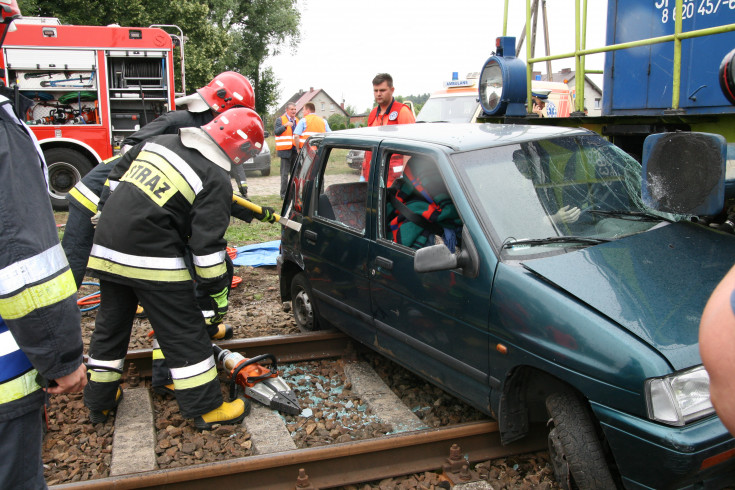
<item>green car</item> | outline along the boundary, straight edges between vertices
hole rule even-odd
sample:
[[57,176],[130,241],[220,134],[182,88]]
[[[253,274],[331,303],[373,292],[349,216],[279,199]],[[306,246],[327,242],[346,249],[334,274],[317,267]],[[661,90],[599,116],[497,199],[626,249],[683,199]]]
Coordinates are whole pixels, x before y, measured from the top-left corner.
[[[549,423],[548,446],[558,481],[570,488],[718,488],[735,482],[735,442],[716,415],[709,398],[709,380],[698,351],[698,323],[709,294],[735,261],[735,236],[695,223],[690,218],[649,209],[643,202],[640,164],[606,140],[588,130],[537,126],[482,124],[418,124],[340,131],[312,137],[299,156],[283,208],[283,215],[302,224],[299,232],[284,227],[278,264],[282,299],[292,302],[295,319],[302,330],[336,328],[497,420],[504,443],[525,437],[533,423]],[[371,163],[368,182],[345,166],[345,153],[362,149]]]

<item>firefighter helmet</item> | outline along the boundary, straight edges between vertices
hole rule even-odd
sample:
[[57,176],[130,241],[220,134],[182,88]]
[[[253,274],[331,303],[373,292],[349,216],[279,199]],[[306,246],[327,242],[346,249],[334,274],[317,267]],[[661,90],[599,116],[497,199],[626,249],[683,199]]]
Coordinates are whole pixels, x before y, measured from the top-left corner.
[[3,24],[10,24],[8,31],[14,31],[15,27],[11,22],[16,19],[21,17],[21,13],[16,0],[0,0],[0,10],[2,10],[2,14]]
[[229,71],[218,74],[208,85],[197,90],[199,94],[209,106],[216,112],[221,113],[233,107],[242,106],[253,110],[255,106],[255,101],[254,92],[251,84],[246,77],[239,73]]
[[201,127],[227,155],[234,164],[240,164],[258,154],[262,149],[264,137],[264,130],[262,121],[256,112],[248,108],[237,107],[228,110],[218,115],[209,123]]

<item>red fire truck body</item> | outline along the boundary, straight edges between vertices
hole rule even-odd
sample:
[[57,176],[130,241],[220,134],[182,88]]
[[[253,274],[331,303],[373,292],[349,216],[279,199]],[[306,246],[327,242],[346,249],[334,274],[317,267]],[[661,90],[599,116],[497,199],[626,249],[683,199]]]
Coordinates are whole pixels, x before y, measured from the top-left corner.
[[68,205],[65,195],[95,164],[113,155],[124,138],[161,114],[175,107],[173,37],[160,28],[136,28],[113,26],[85,26],[63,25],[51,21],[43,23],[18,23],[16,31],[8,34],[0,52],[0,75],[7,86],[17,85],[20,93],[32,99],[34,104],[25,115],[25,119],[39,140],[49,167],[50,198],[55,209],[65,209]]

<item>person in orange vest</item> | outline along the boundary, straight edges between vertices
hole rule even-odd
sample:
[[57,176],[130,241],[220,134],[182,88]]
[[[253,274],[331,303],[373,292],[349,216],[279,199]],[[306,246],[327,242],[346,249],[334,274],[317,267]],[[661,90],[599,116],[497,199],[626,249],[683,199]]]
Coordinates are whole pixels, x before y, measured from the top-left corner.
[[[372,82],[373,86],[374,96],[377,106],[373,108],[368,117],[368,126],[377,126],[415,123],[415,117],[412,110],[406,105],[395,100],[393,96],[394,91],[393,80],[391,76],[387,73],[379,73],[374,78]],[[390,170],[388,178],[388,186],[390,186],[394,179],[401,175],[403,166],[403,159],[399,157],[391,159]],[[361,179],[363,181],[367,181],[369,176],[371,152],[365,152],[365,157],[363,161]]]
[[316,110],[315,105],[311,102],[307,102],[304,106],[304,117],[297,125],[294,131],[294,144],[298,143],[299,149],[303,147],[309,137],[315,134],[327,132],[332,132],[326,120],[315,114]]
[[300,120],[296,116],[297,109],[294,102],[287,103],[285,112],[280,118],[276,118],[274,131],[277,154],[281,158],[280,173],[281,178],[280,193],[281,199],[284,199],[288,183],[289,174],[296,160],[298,153],[298,146],[294,145],[293,131]]

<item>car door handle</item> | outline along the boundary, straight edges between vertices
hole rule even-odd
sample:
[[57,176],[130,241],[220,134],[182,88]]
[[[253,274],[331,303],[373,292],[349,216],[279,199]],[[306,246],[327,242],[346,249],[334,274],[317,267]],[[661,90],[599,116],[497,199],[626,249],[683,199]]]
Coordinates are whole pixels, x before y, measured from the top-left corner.
[[306,230],[304,233],[304,238],[308,241],[310,241],[316,243],[318,236],[318,235],[315,231],[311,230]]
[[392,270],[393,266],[393,264],[392,260],[390,260],[381,256],[377,256],[379,257],[376,257],[376,265],[386,270]]

